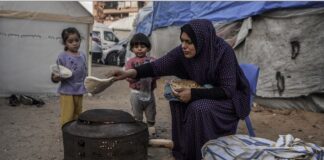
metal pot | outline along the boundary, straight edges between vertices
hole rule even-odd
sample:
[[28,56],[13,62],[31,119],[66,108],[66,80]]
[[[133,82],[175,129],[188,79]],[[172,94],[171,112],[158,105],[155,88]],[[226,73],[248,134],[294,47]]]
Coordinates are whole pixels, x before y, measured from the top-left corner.
[[77,121],[73,121],[66,124],[62,127],[64,150],[64,160],[76,160],[80,159],[85,160],[136,160],[147,160],[148,132],[147,125],[142,122],[138,122],[128,113],[120,110],[104,109],[94,109],[83,112],[79,117]]

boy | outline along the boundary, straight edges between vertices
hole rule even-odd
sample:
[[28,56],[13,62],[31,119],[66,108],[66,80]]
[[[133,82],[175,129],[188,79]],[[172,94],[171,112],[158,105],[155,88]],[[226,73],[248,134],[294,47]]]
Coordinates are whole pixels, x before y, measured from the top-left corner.
[[[134,118],[138,121],[143,121],[143,112],[145,113],[146,119],[147,124],[149,128],[150,135],[155,135],[155,128],[154,128],[156,112],[156,106],[154,94],[153,90],[156,88],[156,79],[154,78],[134,79],[128,78],[129,86],[131,88],[131,92],[130,101]],[[126,64],[125,70],[131,69],[138,66],[156,59],[147,55],[151,48],[151,44],[147,36],[142,33],[138,33],[133,36],[130,42],[130,49],[136,56],[128,60]]]

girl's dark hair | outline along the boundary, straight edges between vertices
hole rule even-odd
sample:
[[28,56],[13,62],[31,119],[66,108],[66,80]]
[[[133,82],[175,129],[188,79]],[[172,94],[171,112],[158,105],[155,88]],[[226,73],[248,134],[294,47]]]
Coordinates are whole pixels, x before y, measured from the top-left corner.
[[[69,35],[72,34],[77,34],[77,35],[81,42],[81,36],[78,30],[77,29],[73,27],[69,27],[69,28],[64,29],[61,34],[62,42],[63,45],[65,45]],[[64,50],[66,51],[67,49],[65,46]]]
[[131,51],[133,47],[137,44],[141,44],[145,45],[148,49],[149,52],[151,49],[151,44],[148,38],[145,34],[141,33],[138,33],[134,35],[130,41],[130,49]]

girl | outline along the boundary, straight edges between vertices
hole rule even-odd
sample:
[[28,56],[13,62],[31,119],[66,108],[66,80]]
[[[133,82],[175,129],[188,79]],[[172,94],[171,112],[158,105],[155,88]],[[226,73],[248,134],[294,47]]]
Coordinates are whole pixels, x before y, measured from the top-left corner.
[[87,76],[86,57],[84,52],[79,51],[81,41],[81,37],[79,31],[75,28],[71,27],[63,30],[61,35],[62,39],[62,42],[64,46],[64,51],[58,55],[57,64],[64,66],[72,71],[72,75],[70,78],[64,79],[56,75],[52,74],[52,81],[55,83],[61,82],[57,92],[60,94],[60,118],[61,126],[65,125],[64,124],[77,118],[82,111],[82,101],[83,95],[86,91],[84,84],[85,77]]

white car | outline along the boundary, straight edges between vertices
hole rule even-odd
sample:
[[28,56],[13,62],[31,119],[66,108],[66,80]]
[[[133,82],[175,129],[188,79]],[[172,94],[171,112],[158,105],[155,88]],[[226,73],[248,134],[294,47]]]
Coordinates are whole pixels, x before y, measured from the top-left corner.
[[103,50],[103,53],[101,59],[101,63],[109,65],[123,66],[125,64],[126,46],[128,41],[126,40],[125,40],[118,43],[117,44],[107,48],[106,50]]
[[101,43],[100,32],[96,31],[94,31],[90,34],[91,40],[92,38],[91,51],[90,51],[92,55],[92,62],[96,63],[100,62],[100,60],[102,56],[102,48]]
[[92,36],[91,34],[92,44],[91,49],[92,57],[92,61],[95,63],[100,63],[110,65],[114,65],[123,66],[124,64],[125,51],[126,52],[125,48],[127,44],[128,41],[122,41],[120,42],[118,38],[115,34],[112,29],[108,28],[109,27],[103,24],[96,23],[93,27]]

